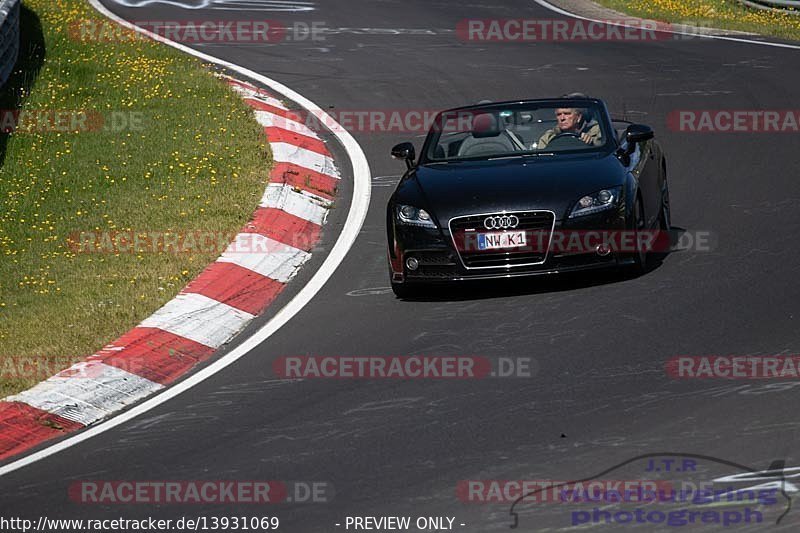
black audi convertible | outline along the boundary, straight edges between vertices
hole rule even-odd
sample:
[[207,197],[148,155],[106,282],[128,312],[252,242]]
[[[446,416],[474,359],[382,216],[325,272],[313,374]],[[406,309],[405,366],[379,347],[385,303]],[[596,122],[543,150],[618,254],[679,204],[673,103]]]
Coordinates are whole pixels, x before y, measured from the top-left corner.
[[441,112],[434,120],[417,160],[413,143],[401,143],[392,149],[392,157],[405,160],[408,168],[387,205],[387,229],[390,278],[394,293],[403,298],[427,283],[560,273],[588,269],[615,267],[641,272],[647,268],[648,256],[671,228],[666,158],[650,127],[612,119],[603,100],[580,97],[503,102],[464,107]]

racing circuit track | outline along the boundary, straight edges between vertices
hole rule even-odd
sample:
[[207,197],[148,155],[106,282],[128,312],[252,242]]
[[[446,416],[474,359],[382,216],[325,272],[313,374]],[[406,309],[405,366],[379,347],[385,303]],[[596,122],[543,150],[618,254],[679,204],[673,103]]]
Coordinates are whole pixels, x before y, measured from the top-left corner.
[[[107,0],[104,5],[129,20],[158,19],[174,20],[271,18],[324,22],[329,31],[324,42],[287,42],[275,45],[205,44],[198,49],[276,79],[328,110],[442,109],[487,100],[524,99],[580,91],[605,99],[614,114],[652,125],[668,155],[673,225],[688,232],[707,231],[714,235],[713,251],[673,251],[653,271],[635,279],[606,275],[469,285],[416,301],[396,300],[388,287],[385,245],[385,205],[404,166],[387,155],[394,144],[411,139],[419,149],[422,138],[415,134],[353,132],[369,159],[373,180],[371,207],[358,239],[332,278],[306,307],[261,346],[220,373],[136,419],[0,478],[3,508],[23,517],[116,518],[273,514],[280,517],[282,531],[302,533],[340,531],[347,515],[456,516],[456,530],[477,532],[509,530],[509,505],[471,505],[456,498],[457,482],[472,479],[582,479],[641,454],[668,452],[707,455],[760,470],[781,459],[787,467],[800,466],[800,424],[792,420],[799,392],[796,381],[673,380],[665,375],[664,362],[677,355],[799,353],[800,189],[797,134],[687,133],[668,130],[666,116],[677,109],[788,109],[796,107],[800,68],[799,50],[706,39],[673,39],[654,42],[464,43],[454,35],[458,21],[471,18],[562,18],[529,0],[462,2],[443,0],[318,0],[315,11],[270,13],[242,10],[186,10],[158,3],[128,9]],[[335,498],[328,504],[283,504],[263,510],[247,506],[76,505],[66,495],[70,482],[87,479],[126,480],[256,479],[323,480],[335,487]],[[296,355],[478,355],[490,358],[528,356],[535,360],[535,375],[529,379],[433,380],[277,380],[271,368],[276,357]],[[565,507],[521,505],[519,531],[566,530],[571,526]],[[322,243],[329,248],[348,210],[340,204]],[[800,512],[795,510],[770,531],[796,530]],[[737,473],[732,467],[708,464],[708,478]],[[294,285],[301,286],[322,259],[316,257]],[[641,470],[627,469],[611,479],[642,477]],[[356,31],[352,28],[392,28],[406,31]]]

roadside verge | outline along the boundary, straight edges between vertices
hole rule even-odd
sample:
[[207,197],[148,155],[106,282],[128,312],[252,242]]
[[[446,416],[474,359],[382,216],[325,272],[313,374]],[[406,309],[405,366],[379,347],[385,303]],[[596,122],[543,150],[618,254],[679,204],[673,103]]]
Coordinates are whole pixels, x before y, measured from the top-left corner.
[[[724,40],[746,42],[750,44],[768,44],[779,47],[783,44],[757,40],[766,37],[794,40],[800,39],[800,17],[778,12],[765,11],[754,9],[730,0],[702,0],[698,1],[674,0],[535,0],[538,4],[573,15],[578,18],[606,21],[623,21],[638,18],[668,22],[671,26],[673,33],[698,36],[715,36]],[[749,37],[742,39],[735,37]]]
[[[303,307],[332,275],[357,237],[369,204],[369,168],[363,153],[353,138],[319,107],[282,84],[231,63],[198,52],[137,28],[141,33],[269,87],[274,94],[244,81],[230,81],[254,109],[270,139],[276,164],[269,185],[254,218],[237,237],[229,250],[184,289],[181,294],[135,328],[85,361],[0,404],[0,458],[6,458],[29,449],[45,441],[93,425],[90,429],[1,468],[1,475],[100,433],[152,408],[200,382],[237,360],[271,335]],[[264,325],[233,350],[176,385],[164,388],[223,346],[272,301],[308,258],[329,210],[340,175],[320,138],[299,126],[293,127],[290,115],[278,96],[288,98],[327,124],[348,155],[354,176],[353,197],[344,227],[324,263],[298,294]],[[95,424],[161,390],[165,391],[101,425]],[[120,24],[132,27],[93,0],[91,5]]]

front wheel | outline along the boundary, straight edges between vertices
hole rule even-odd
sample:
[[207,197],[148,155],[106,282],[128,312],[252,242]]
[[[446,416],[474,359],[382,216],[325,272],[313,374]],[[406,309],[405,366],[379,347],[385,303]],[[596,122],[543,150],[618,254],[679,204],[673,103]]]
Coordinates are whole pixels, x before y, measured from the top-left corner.
[[659,229],[660,234],[656,240],[659,251],[667,254],[671,249],[674,244],[673,237],[671,230],[671,213],[669,199],[669,190],[667,185],[665,182],[661,198],[661,206],[659,214]]
[[633,263],[630,268],[632,275],[640,275],[646,272],[648,264],[648,256],[647,251],[644,247],[640,245],[641,241],[638,234],[645,230],[646,223],[644,214],[643,205],[638,195],[634,205],[634,219],[633,223],[634,229],[634,239],[636,250],[632,253]]
[[671,227],[671,213],[669,197],[669,189],[667,184],[665,183],[663,192],[662,193],[662,198],[661,209],[659,219],[660,225],[660,229],[664,231],[670,231]]

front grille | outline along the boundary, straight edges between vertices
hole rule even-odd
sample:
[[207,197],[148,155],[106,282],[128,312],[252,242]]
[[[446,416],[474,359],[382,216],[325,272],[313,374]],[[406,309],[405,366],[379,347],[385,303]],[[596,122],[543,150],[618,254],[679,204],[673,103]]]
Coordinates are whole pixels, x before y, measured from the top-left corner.
[[[555,214],[550,211],[525,211],[527,212],[495,213],[457,217],[450,220],[450,230],[456,248],[463,263],[466,268],[510,268],[540,264],[545,261],[555,221]],[[487,230],[484,225],[485,218],[493,216],[514,214],[519,220],[519,225],[506,231],[525,231],[527,246],[518,248],[481,250],[477,249],[477,235],[481,233],[493,233],[504,230]]]

